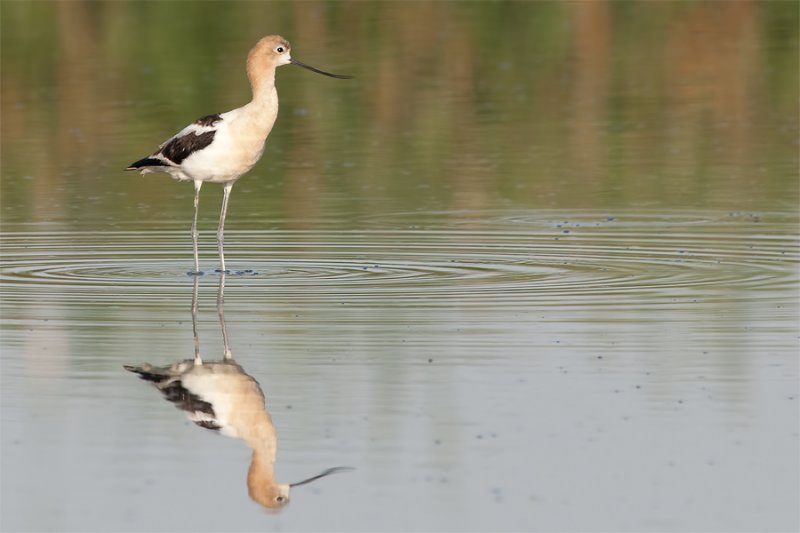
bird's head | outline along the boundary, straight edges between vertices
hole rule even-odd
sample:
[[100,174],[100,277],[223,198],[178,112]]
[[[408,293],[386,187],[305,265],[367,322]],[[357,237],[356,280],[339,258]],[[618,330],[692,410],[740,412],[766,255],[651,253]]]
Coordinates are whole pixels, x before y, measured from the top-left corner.
[[334,74],[321,70],[301,62],[291,57],[291,45],[287,40],[278,35],[271,35],[262,38],[251,51],[248,59],[248,63],[254,63],[260,60],[275,67],[289,64],[293,64],[304,68],[316,73],[335,78],[344,79],[351,79],[353,76]]
[[270,35],[260,39],[250,52],[251,58],[259,58],[277,66],[285,65],[291,62],[291,57],[290,53],[291,47],[290,43],[285,39],[278,35]]
[[249,492],[251,499],[268,509],[276,510],[280,509],[289,503],[289,498],[290,484],[278,484],[275,483],[271,484],[259,486],[249,486]]
[[353,470],[351,467],[334,467],[326,470],[316,475],[301,481],[290,484],[280,484],[270,481],[266,483],[254,476],[248,477],[248,486],[250,497],[265,508],[273,510],[279,510],[290,502],[289,496],[290,488],[299,486],[310,483],[334,473]]

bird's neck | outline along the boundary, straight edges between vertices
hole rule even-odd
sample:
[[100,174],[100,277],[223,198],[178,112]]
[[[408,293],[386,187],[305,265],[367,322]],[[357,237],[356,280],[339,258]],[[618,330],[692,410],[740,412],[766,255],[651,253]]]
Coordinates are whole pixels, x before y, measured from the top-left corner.
[[277,100],[277,92],[275,86],[275,70],[261,73],[259,77],[251,79],[252,93],[253,93],[252,102],[263,105],[268,105]]
[[250,103],[245,106],[252,123],[256,128],[264,137],[268,134],[274,124],[277,115],[278,107],[278,98],[277,91],[275,87],[275,68],[267,69],[250,68],[250,64],[248,62],[248,73],[252,89],[253,97]]
[[247,66],[247,74],[251,85],[253,96],[253,102],[266,103],[278,97],[275,89],[275,73],[276,67],[268,62],[265,57],[257,55],[252,55],[248,57]]
[[263,447],[253,448],[252,459],[247,478],[248,491],[251,498],[262,505],[271,506],[272,497],[276,483],[274,477],[275,447]]

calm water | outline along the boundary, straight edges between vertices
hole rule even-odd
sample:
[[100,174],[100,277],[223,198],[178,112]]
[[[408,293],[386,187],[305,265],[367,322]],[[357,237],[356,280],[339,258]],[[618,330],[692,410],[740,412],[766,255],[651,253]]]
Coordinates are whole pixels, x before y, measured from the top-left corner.
[[[2,3],[2,263],[0,524],[4,531],[612,531],[787,531],[800,529],[798,354],[800,335],[798,207],[798,8],[790,3],[366,3],[6,2]],[[234,187],[226,233],[225,328],[234,358],[260,385],[278,437],[276,478],[291,483],[338,465],[356,468],[291,490],[292,504],[270,514],[249,499],[245,480],[251,455],[245,443],[198,428],[122,365],[165,365],[195,356],[191,307],[197,289],[197,340],[206,361],[223,358],[214,236],[222,189],[206,185],[201,198],[201,278],[190,279],[192,186],[159,175],[135,176],[120,170],[198,116],[239,106],[248,99],[243,57],[259,36],[279,31],[293,42],[293,55],[318,67],[357,75],[354,81],[329,80],[289,66],[277,72],[282,110],[261,162]]]

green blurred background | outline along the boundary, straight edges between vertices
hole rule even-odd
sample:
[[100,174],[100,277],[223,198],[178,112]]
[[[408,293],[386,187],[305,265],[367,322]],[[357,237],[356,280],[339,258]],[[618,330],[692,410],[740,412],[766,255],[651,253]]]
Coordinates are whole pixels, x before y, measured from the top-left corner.
[[[50,221],[71,226],[189,218],[191,187],[162,177],[139,177],[121,170],[198,116],[240,106],[250,98],[243,63],[248,50],[263,34],[280,33],[293,43],[293,56],[320,68],[356,75],[356,81],[329,80],[289,66],[277,74],[282,110],[261,163],[233,190],[231,228],[249,210],[240,206],[249,201],[281,223],[301,226],[328,212],[340,217],[413,209],[560,208],[628,207],[758,209],[795,205],[798,199],[798,4],[794,2],[167,2],[3,2],[2,8],[2,223]],[[210,220],[216,217],[214,193],[202,213]]]

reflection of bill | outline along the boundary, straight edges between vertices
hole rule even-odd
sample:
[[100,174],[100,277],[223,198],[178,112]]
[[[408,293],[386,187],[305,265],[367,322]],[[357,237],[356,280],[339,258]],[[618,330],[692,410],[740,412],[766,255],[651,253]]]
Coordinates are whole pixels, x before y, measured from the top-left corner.
[[223,333],[224,349],[224,359],[217,362],[204,362],[200,356],[197,332],[197,309],[198,277],[194,281],[192,312],[195,341],[195,358],[178,361],[169,366],[156,367],[146,363],[140,366],[125,365],[125,369],[138,374],[140,378],[153,383],[166,399],[185,411],[189,419],[201,427],[244,440],[252,450],[252,460],[248,473],[247,481],[250,497],[266,508],[279,508],[288,503],[290,487],[305,484],[338,471],[349,470],[348,466],[331,468],[311,478],[292,484],[280,484],[274,478],[274,466],[277,449],[277,435],[270,415],[266,409],[264,395],[257,381],[245,372],[241,366],[234,361],[228,344],[223,307],[224,273],[220,278],[217,306]]

